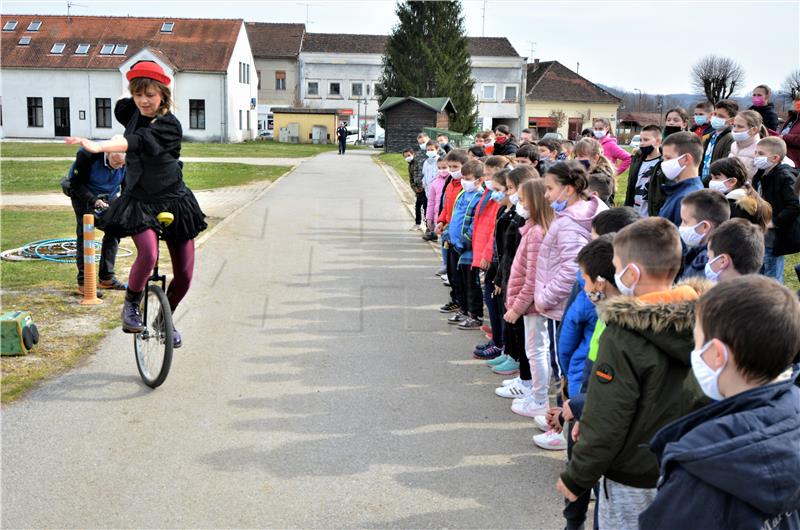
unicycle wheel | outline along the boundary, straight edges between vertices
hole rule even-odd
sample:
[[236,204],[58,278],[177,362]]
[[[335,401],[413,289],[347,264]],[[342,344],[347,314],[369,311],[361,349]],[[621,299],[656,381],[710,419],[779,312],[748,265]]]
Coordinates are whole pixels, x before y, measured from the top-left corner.
[[156,388],[164,382],[170,370],[173,352],[173,325],[171,309],[165,293],[159,286],[148,284],[146,288],[142,314],[145,326],[145,330],[134,335],[134,345],[137,368],[144,383],[151,388]]

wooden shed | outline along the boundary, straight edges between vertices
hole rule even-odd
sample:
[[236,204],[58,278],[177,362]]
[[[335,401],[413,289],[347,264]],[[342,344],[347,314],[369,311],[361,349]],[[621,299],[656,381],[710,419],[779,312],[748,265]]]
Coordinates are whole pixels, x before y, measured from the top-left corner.
[[385,124],[385,151],[398,153],[409,147],[417,147],[417,135],[427,127],[449,129],[450,115],[457,112],[449,97],[428,98],[406,97],[388,97],[378,110],[384,114]]

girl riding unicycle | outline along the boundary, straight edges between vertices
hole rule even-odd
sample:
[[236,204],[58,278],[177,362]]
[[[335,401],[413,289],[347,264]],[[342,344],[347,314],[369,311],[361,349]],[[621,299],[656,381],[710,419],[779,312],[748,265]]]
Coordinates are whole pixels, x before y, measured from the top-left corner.
[[[166,243],[172,263],[173,277],[165,294],[172,313],[189,290],[194,266],[194,238],[207,227],[204,216],[191,190],[183,183],[181,155],[182,126],[171,110],[172,104],[169,78],[157,63],[150,61],[140,61],[134,65],[126,75],[132,97],[120,99],[115,106],[115,117],[125,128],[124,135],[100,142],[74,137],[66,138],[68,144],[79,144],[89,152],[127,152],[127,169],[124,191],[97,222],[99,228],[117,237],[131,236],[137,249],[137,256],[130,272],[122,316],[122,329],[127,333],[141,334],[147,327],[142,317],[141,303],[145,290],[157,264],[159,235]],[[178,348],[183,344],[180,334],[171,326],[172,347]],[[172,221],[168,224],[159,221],[158,216],[164,212],[172,214]],[[155,321],[162,324],[169,320],[155,315]]]

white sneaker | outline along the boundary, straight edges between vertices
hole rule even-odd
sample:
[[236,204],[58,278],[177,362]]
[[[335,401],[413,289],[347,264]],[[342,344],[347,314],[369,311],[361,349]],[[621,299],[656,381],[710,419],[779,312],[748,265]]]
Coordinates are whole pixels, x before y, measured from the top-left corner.
[[414,231],[416,230],[421,231],[422,229],[421,225],[417,224],[415,224],[408,230],[410,231]]
[[534,418],[538,415],[542,415],[546,413],[549,407],[547,402],[543,403],[537,403],[531,393],[527,398],[520,403],[512,404],[511,411],[519,415]]
[[534,417],[534,422],[537,428],[543,432],[547,432],[551,429],[546,419],[546,416],[542,415],[538,415]]
[[517,384],[522,380],[518,377],[514,377],[516,378],[506,379],[502,381],[502,386],[509,386],[513,384]]
[[495,393],[500,397],[511,399],[518,398],[523,398],[531,395],[532,389],[521,384],[521,381],[517,381],[507,386],[502,386],[495,389]]
[[533,442],[539,447],[548,450],[567,450],[567,441],[564,437],[563,432],[557,434],[554,430],[550,430],[545,433],[533,436]]
[[447,282],[449,279],[447,274],[445,273],[440,276],[440,279],[445,282]]

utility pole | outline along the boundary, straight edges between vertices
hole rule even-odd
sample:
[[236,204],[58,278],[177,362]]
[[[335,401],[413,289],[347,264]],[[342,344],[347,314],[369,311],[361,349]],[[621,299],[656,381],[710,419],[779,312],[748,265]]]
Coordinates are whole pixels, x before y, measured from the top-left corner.
[[530,46],[530,54],[529,59],[533,59],[535,55],[535,51],[537,43],[538,42],[532,41],[527,41]]
[[641,112],[641,105],[642,93],[641,89],[636,88],[632,89],[637,92],[638,92],[638,99],[637,108],[637,112]]
[[487,0],[483,0],[482,15],[482,37],[485,36],[485,26],[486,10],[486,6]]

